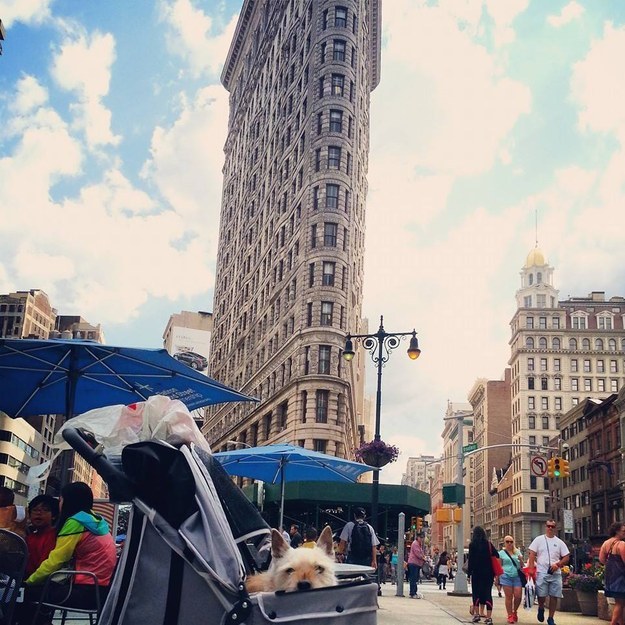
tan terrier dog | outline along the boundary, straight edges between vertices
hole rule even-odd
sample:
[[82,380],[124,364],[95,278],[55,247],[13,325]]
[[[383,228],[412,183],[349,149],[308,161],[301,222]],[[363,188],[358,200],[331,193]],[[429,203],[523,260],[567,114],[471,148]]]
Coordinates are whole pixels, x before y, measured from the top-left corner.
[[331,528],[327,525],[322,532],[314,548],[291,548],[277,529],[272,529],[272,560],[268,570],[248,578],[246,582],[246,587],[249,593],[265,591],[270,592],[281,590],[286,591],[305,590],[336,585],[337,581],[334,572],[334,560]]

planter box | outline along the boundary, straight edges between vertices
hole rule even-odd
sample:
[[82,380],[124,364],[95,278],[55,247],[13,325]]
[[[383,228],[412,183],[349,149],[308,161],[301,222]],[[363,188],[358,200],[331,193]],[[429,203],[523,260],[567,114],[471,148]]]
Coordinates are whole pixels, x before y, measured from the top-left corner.
[[605,597],[604,591],[599,591],[597,596],[598,610],[598,615],[599,619],[607,621],[611,621],[614,605],[614,600],[610,598]]
[[589,616],[597,616],[598,612],[598,591],[587,592],[576,590],[577,597],[580,607],[582,615]]
[[571,588],[565,587],[562,589],[563,593],[563,597],[559,601],[559,605],[558,610],[565,612],[579,612],[581,611],[580,607],[575,590]]

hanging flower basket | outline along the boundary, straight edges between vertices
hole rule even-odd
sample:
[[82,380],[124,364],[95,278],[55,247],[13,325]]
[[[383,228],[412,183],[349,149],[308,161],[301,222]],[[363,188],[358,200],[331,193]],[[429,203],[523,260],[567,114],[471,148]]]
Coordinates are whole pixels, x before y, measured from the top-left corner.
[[356,459],[361,461],[370,466],[380,468],[391,462],[397,460],[399,454],[399,450],[396,446],[387,444],[381,440],[374,440],[367,443],[363,443],[359,448],[355,450],[355,455]]

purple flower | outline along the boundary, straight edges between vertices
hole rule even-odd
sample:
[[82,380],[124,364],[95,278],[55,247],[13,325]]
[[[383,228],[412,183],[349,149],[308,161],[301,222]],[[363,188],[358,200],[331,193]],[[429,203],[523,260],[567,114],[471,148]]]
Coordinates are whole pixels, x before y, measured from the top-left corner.
[[355,459],[365,461],[364,456],[371,454],[376,454],[390,462],[396,461],[400,452],[399,448],[394,445],[389,445],[381,440],[374,440],[363,444],[355,450]]

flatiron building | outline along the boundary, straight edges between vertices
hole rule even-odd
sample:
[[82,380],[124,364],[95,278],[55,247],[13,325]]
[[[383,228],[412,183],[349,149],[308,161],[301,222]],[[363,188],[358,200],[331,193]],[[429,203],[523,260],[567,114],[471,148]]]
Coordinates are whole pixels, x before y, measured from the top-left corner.
[[370,93],[380,81],[380,1],[371,0],[245,0],[222,74],[222,82],[230,95],[230,116],[226,144],[214,307],[214,331],[209,373],[215,378],[261,400],[257,403],[226,404],[209,410],[203,431],[215,450],[232,447],[231,440],[250,445],[285,442],[349,458],[364,430],[365,412],[363,385],[364,356],[358,355],[350,365],[341,358],[346,334],[367,332],[361,313],[369,137]]

